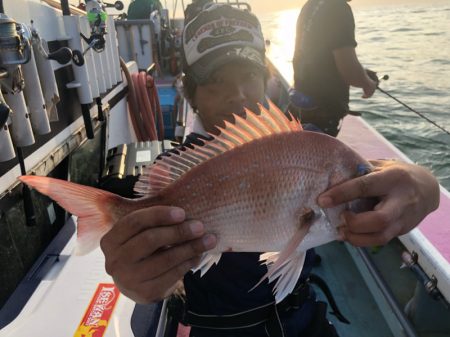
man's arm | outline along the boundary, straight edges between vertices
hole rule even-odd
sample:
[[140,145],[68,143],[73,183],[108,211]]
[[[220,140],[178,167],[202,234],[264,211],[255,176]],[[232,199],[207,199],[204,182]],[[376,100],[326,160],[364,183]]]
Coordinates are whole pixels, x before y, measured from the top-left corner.
[[354,47],[346,47],[333,50],[333,54],[338,71],[345,83],[351,86],[362,88],[364,92],[363,98],[367,98],[371,97],[376,89],[376,82],[371,79],[367,74],[365,69],[362,66],[357,57]]

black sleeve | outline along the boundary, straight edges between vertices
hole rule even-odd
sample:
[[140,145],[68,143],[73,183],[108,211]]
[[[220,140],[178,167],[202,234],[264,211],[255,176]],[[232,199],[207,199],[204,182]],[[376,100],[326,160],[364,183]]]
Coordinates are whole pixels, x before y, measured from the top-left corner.
[[325,22],[328,22],[327,27],[329,27],[328,38],[329,36],[329,45],[332,50],[347,47],[356,47],[357,43],[355,39],[355,24],[352,11],[349,5],[342,1],[331,1],[332,5],[328,6],[326,16]]

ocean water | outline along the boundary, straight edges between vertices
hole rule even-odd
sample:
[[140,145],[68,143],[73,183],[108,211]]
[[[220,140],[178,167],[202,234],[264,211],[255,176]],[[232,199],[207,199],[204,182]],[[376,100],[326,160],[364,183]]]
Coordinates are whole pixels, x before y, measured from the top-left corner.
[[[411,107],[450,131],[450,0],[448,4],[438,5],[372,7],[361,9],[357,8],[353,10],[356,23],[357,55],[364,67],[377,71],[379,77],[389,74],[389,80],[381,82],[380,87]],[[352,88],[350,109],[362,112],[362,117],[404,153],[413,161],[429,168],[438,178],[443,186],[450,190],[450,136],[380,92],[376,92],[371,99],[361,99],[362,89]],[[260,16],[265,37],[271,41],[268,51],[268,55],[288,81],[292,82],[293,75],[292,66],[295,38],[295,25],[300,8]]]

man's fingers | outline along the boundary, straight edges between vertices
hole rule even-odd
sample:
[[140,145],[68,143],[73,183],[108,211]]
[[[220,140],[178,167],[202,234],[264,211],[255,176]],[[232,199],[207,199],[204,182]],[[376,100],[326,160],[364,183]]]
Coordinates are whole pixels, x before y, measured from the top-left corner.
[[374,172],[366,175],[349,180],[331,188],[320,195],[318,201],[319,206],[325,208],[333,207],[359,198],[375,196],[379,196],[379,182],[377,178],[373,179]]
[[320,207],[327,208],[334,207],[341,204],[352,201],[359,198],[380,197],[386,194],[396,182],[397,175],[391,174],[385,174],[385,171],[381,171],[375,170],[374,172],[355,178],[346,181],[329,189],[320,195],[317,201]]
[[376,159],[372,160],[369,160],[370,164],[375,167],[378,168],[392,165],[396,161],[393,159]]
[[125,252],[126,252],[131,262],[138,261],[149,256],[159,249],[169,246],[176,245],[201,237],[204,233],[204,225],[198,221],[188,221],[180,224],[162,227],[154,227],[141,232],[133,237],[119,248]]
[[139,233],[149,228],[160,226],[171,225],[181,222],[185,219],[185,213],[183,209],[175,207],[165,206],[155,206],[138,210],[127,215],[120,219],[115,225],[101,240],[101,246],[103,251],[110,249],[112,249],[123,244]]
[[381,233],[364,234],[346,233],[343,236],[345,241],[349,242],[351,244],[356,247],[360,247],[381,246],[386,244],[390,240],[386,240],[386,236]]
[[383,210],[379,211],[371,211],[360,213],[355,213],[348,211],[343,212],[341,216],[342,223],[346,226],[347,230],[353,233],[358,234],[362,234],[366,233],[368,234],[383,231],[389,227],[395,220],[394,218],[395,214]]
[[383,205],[376,210],[357,214],[347,211],[342,213],[341,217],[342,223],[339,229],[341,237],[345,240],[356,246],[384,245],[400,233],[397,232],[401,229],[399,222],[400,216],[398,208],[393,207],[391,203],[387,202],[378,205]]
[[[181,245],[169,248],[170,249],[163,250],[155,254],[146,260],[142,262],[142,269],[144,270],[151,269],[152,266],[165,266],[162,268],[158,269],[158,273],[153,270],[151,274],[143,274],[140,278],[141,281],[147,281],[151,279],[158,279],[163,275],[177,268],[185,261],[199,258],[205,252],[215,247],[217,241],[215,235],[208,234],[203,237]],[[194,265],[190,267],[191,269]]]
[[164,275],[174,273],[176,274],[172,279],[178,280],[187,272],[198,264],[201,256],[205,252],[215,247],[217,240],[215,236],[211,234],[207,234],[201,238],[184,243],[178,246],[168,248],[160,251],[146,258],[133,263],[127,259],[125,263],[106,263],[105,267],[108,274],[115,275],[115,281],[120,284],[126,284],[128,288],[136,290],[141,284],[149,282],[157,282]]
[[[201,238],[181,245],[163,250],[140,262],[127,267],[130,272],[121,274],[132,278],[130,279],[118,279],[117,282],[125,284],[135,284],[132,288],[134,293],[139,294],[137,301],[140,303],[147,303],[160,300],[169,295],[174,289],[176,284],[185,274],[198,265],[202,254],[206,251],[213,248],[217,241],[214,235],[208,234]],[[156,265],[165,267],[159,268],[155,268]],[[134,298],[138,297],[133,295]]]
[[158,278],[139,283],[133,292],[140,295],[132,297],[139,303],[146,304],[148,303],[159,301],[170,295],[175,289],[179,280],[198,263],[197,257],[189,260],[186,260],[162,275]]

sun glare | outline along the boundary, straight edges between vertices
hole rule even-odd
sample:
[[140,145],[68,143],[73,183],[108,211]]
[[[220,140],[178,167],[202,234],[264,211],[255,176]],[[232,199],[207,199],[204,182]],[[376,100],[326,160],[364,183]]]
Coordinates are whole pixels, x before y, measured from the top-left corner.
[[[288,11],[283,11],[260,16],[263,29],[266,39],[270,41],[270,45],[267,46],[267,55],[272,62],[276,64],[279,70],[286,79],[291,82],[293,81],[292,74],[292,61],[295,45],[295,39],[296,23],[299,11],[295,10],[286,10]],[[285,43],[287,39],[290,43]]]

